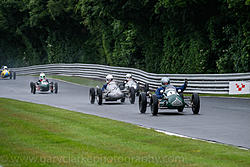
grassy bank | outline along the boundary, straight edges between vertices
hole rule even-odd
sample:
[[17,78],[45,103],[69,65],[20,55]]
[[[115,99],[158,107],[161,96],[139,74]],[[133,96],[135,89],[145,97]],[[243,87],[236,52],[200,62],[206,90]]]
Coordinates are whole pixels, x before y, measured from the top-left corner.
[[196,167],[205,166],[209,167],[214,166],[227,166],[225,167],[235,166],[248,167],[250,164],[250,151],[242,150],[234,147],[218,144],[213,144],[201,141],[170,136],[147,129],[141,128],[137,126],[121,122],[84,114],[46,106],[2,98],[0,98],[0,165],[4,167],[7,166],[67,166],[139,166],[143,167],[148,166],[198,166]]

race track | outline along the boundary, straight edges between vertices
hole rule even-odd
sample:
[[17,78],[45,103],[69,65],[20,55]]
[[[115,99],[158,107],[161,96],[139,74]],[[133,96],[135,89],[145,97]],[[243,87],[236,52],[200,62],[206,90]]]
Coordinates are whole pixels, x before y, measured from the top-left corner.
[[104,104],[100,106],[96,104],[90,104],[88,95],[89,91],[88,87],[81,86],[58,81],[59,85],[59,94],[53,94],[48,93],[38,94],[31,94],[29,85],[30,81],[35,82],[39,77],[23,76],[18,76],[16,80],[0,79],[1,92],[0,97],[4,97],[53,106],[71,110],[113,119],[144,126],[144,127],[157,129],[179,134],[191,137],[213,141],[247,148],[250,149],[250,99],[225,98],[207,97],[201,97],[201,107],[199,115],[193,115],[190,109],[184,109],[183,113],[172,112],[162,113],[155,117],[151,116],[150,110],[148,107],[146,114],[140,114],[138,108],[138,99],[136,99],[136,103],[132,105],[127,101],[123,104],[116,103],[114,104]]

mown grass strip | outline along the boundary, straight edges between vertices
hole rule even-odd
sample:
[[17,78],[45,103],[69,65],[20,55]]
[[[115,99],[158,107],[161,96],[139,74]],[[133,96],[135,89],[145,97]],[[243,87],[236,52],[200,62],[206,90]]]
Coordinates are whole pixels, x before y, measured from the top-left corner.
[[0,98],[0,164],[3,166],[91,166],[139,166],[143,167],[160,166],[205,166],[209,167],[214,166],[224,166],[228,167],[235,166],[247,167],[250,166],[250,150],[243,150],[230,146],[218,144],[213,144],[201,141],[170,136],[147,129],[141,128],[135,125],[70,111],[62,109],[41,105],[2,98]]
[[105,82],[100,80],[93,79],[80,77],[74,76],[70,76],[54,75],[49,75],[48,77],[50,78],[57,79],[65,81],[74,83],[82,85],[91,87],[95,87],[97,86],[102,87]]

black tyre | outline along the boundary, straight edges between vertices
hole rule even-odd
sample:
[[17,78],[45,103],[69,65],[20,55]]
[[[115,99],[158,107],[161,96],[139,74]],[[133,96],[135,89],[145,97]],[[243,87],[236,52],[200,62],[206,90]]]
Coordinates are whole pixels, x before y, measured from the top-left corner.
[[123,90],[125,89],[125,84],[124,83],[120,83],[119,86],[120,89]]
[[192,96],[191,101],[193,114],[198,114],[200,109],[200,99],[198,94],[197,93],[193,93]]
[[137,82],[136,85],[137,87],[135,91],[136,92],[136,96],[139,96],[140,94],[141,87],[140,86]]
[[147,93],[143,92],[139,95],[139,109],[140,113],[145,113],[146,112],[147,104],[147,99],[146,94]]
[[185,107],[182,107],[178,109],[178,112],[183,112],[184,108]]
[[135,91],[134,87],[130,87],[130,92],[129,97],[131,105],[132,104],[134,104],[135,100]]
[[121,103],[124,103],[125,102],[125,98],[124,96],[121,100]]
[[54,91],[54,83],[52,81],[50,84],[50,90],[52,94]]
[[102,90],[98,88],[97,91],[97,101],[98,105],[102,105]]
[[36,94],[36,86],[34,82],[32,85],[32,93],[35,94]]
[[155,94],[151,96],[151,112],[153,116],[157,116],[158,112],[158,100]]
[[30,85],[31,93],[33,93],[33,84],[35,83],[31,82],[30,81]]
[[13,78],[15,81],[16,77],[16,72],[13,72]]
[[[183,112],[184,108],[184,106],[180,108],[178,108],[178,112]],[[184,96],[183,93],[179,93],[180,97],[184,100]]]
[[58,83],[56,82],[54,86],[55,86],[55,92],[57,95],[58,91]]
[[144,92],[148,92],[149,90],[149,85],[150,84],[146,83],[144,88]]
[[95,89],[94,88],[90,88],[89,95],[89,99],[91,104],[94,104],[95,100]]
[[12,79],[12,71],[10,71],[10,79]]

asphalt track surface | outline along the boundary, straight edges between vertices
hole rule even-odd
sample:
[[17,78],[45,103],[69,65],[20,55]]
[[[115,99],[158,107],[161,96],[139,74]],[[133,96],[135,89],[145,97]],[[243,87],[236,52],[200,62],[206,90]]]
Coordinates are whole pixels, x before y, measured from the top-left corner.
[[17,80],[0,79],[0,84],[1,90],[0,97],[10,98],[30,102],[58,107],[74,111],[85,113],[122,121],[134,124],[178,134],[190,137],[212,141],[246,148],[250,149],[250,99],[227,98],[207,97],[201,97],[201,106],[199,115],[193,115],[190,108],[184,109],[184,113],[179,113],[176,111],[170,110],[162,112],[156,116],[152,116],[150,112],[150,108],[147,108],[147,112],[144,114],[139,114],[138,99],[137,97],[134,105],[130,104],[127,98],[124,104],[114,103],[104,104],[100,106],[96,103],[90,105],[88,96],[89,92],[89,87],[82,86],[58,81],[59,86],[59,90],[58,94],[44,93],[31,94],[29,85],[30,81],[35,82],[39,77],[25,76],[17,76]]

